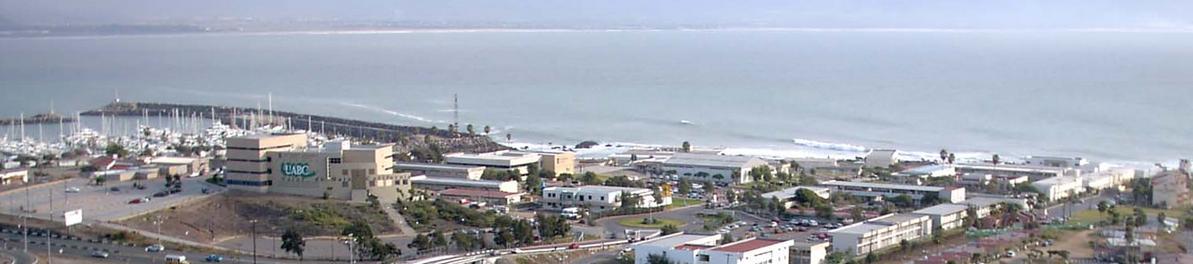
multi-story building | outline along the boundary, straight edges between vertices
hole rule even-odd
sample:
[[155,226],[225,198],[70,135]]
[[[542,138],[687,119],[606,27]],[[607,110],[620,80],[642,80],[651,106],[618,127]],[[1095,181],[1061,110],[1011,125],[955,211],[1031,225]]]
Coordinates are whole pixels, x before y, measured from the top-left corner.
[[963,226],[964,220],[967,216],[968,205],[958,204],[941,204],[914,211],[913,213],[925,215],[929,216],[932,220],[933,228],[941,230],[949,230]]
[[540,155],[541,157],[539,164],[539,169],[551,172],[557,176],[563,174],[576,174],[575,170],[576,164],[576,155],[572,152],[557,152],[542,151],[538,152],[529,152],[531,153]]
[[768,166],[767,162],[756,157],[746,156],[736,156],[709,154],[678,153],[662,163],[662,169],[666,172],[672,172],[677,176],[700,182],[707,181],[729,184],[744,184],[752,181],[748,174],[751,169],[762,166]]
[[455,153],[444,155],[446,164],[481,166],[488,168],[502,170],[513,170],[518,172],[522,175],[528,174],[530,165],[538,165],[543,157],[540,154],[514,151],[503,150],[494,152],[474,154],[468,153]]
[[419,163],[403,162],[394,163],[397,171],[409,172],[414,175],[424,175],[428,177],[436,177],[455,178],[471,180],[479,180],[484,173],[485,167],[481,166],[458,165],[442,164]]
[[1030,184],[1041,193],[1046,201],[1055,201],[1079,194],[1084,193],[1085,187],[1082,181],[1082,178],[1076,177],[1054,177],[1036,181]]
[[862,182],[837,181],[822,182],[820,185],[830,188],[837,192],[844,192],[855,196],[872,197],[883,196],[888,198],[903,195],[908,195],[914,199],[919,200],[926,196],[936,196],[942,201],[952,203],[959,202],[965,199],[965,188],[959,188],[897,184]]
[[797,241],[793,241],[793,245],[790,249],[789,264],[823,264],[827,257],[827,253],[830,243],[818,241],[813,242]]
[[865,221],[849,225],[829,231],[832,238],[832,247],[834,252],[843,252],[850,255],[859,256],[897,246],[903,241],[912,241],[931,236],[933,231],[932,222],[929,216],[917,214],[889,214]]
[[439,199],[459,201],[482,202],[493,205],[508,205],[521,202],[522,193],[510,193],[492,190],[470,189],[460,188],[442,190],[438,194]]
[[566,187],[544,187],[541,202],[544,206],[553,208],[586,207],[592,211],[597,212],[615,209],[622,206],[622,194],[628,194],[638,198],[637,207],[647,208],[670,205],[672,197],[662,196],[662,201],[656,201],[653,196],[654,192],[650,189],[623,187],[589,185],[590,186]]
[[1002,164],[970,163],[968,164],[955,164],[954,166],[959,174],[973,173],[978,174],[986,174],[998,176],[1027,176],[1030,182],[1048,178],[1066,176],[1079,176],[1080,172],[1074,168],[1027,165]]
[[1182,170],[1168,170],[1160,173],[1151,178],[1152,190],[1152,199],[1151,203],[1155,206],[1166,208],[1175,208],[1189,203],[1189,191],[1187,185],[1190,176]]
[[393,145],[352,145],[347,141],[336,141],[328,142],[317,148],[307,148],[305,134],[278,134],[228,138],[226,182],[232,190],[275,193],[364,202],[372,195],[383,201],[395,201],[406,196],[410,188],[409,173],[393,173]]
[[634,245],[635,263],[640,264],[647,264],[650,257],[655,256],[666,258],[670,263],[683,264],[767,264],[790,263],[789,255],[794,242],[790,240],[754,239],[746,239],[718,246],[720,235],[700,235],[677,233],[647,241]]

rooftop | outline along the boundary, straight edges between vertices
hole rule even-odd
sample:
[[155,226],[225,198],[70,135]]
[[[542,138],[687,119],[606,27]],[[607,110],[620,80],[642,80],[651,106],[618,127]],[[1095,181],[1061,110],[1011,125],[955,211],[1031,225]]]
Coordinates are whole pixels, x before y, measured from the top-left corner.
[[445,164],[418,163],[408,162],[398,162],[394,165],[399,168],[415,168],[428,169],[451,170],[462,170],[481,169],[485,168],[482,166],[461,165]]
[[914,211],[914,213],[922,214],[939,215],[945,215],[967,210],[969,207],[968,205],[956,204],[940,204],[938,205],[929,207]]
[[752,162],[765,163],[756,157],[746,156],[732,156],[726,155],[704,154],[677,153],[662,163],[667,164],[675,164],[710,167],[745,167],[750,166]]
[[794,197],[799,190],[803,189],[807,189],[811,190],[815,192],[824,192],[831,191],[831,189],[826,187],[806,186],[797,186],[777,191],[765,193],[761,195],[761,197],[769,199],[773,197],[781,199],[788,199]]
[[845,226],[831,231],[830,232],[838,233],[859,234],[864,234],[876,230],[888,227],[893,225],[911,220],[921,219],[927,216],[916,214],[889,214],[891,215],[882,216],[863,222]]
[[929,165],[921,166],[909,169],[902,171],[902,173],[914,175],[931,174],[938,171],[947,170],[954,168],[950,165],[938,164]]
[[643,188],[623,187],[612,186],[592,185],[583,185],[585,186],[567,187],[549,187],[546,189],[561,189],[566,188],[577,189],[577,191],[582,191],[609,192],[621,192],[626,191],[630,192],[639,191],[650,191],[650,189]]
[[665,237],[658,239],[650,241],[644,242],[641,244],[646,245],[661,247],[671,248],[675,247],[679,245],[683,245],[691,241],[703,239],[710,237],[709,235],[683,234],[673,236],[669,237]]
[[833,186],[855,187],[862,188],[874,188],[893,189],[912,190],[932,192],[938,192],[947,189],[943,187],[928,186],[910,185],[899,184],[879,183],[860,182],[840,181],[835,180],[821,183],[820,185]]
[[445,155],[445,157],[466,158],[494,159],[497,160],[512,160],[531,157],[538,157],[538,154],[522,152],[510,151],[496,151],[498,152],[478,153],[453,153]]
[[876,218],[869,221],[873,222],[895,224],[920,219],[926,217],[926,216],[918,214],[901,213],[899,214],[895,214],[884,217]]
[[473,180],[458,178],[430,177],[422,176],[411,177],[411,180],[416,183],[441,184],[469,185],[476,186],[491,186],[495,187],[507,182],[500,181],[484,180]]
[[961,164],[955,164],[954,166],[959,169],[978,169],[989,170],[1010,171],[1033,172],[1058,172],[1062,173],[1066,170],[1065,168],[1044,166],[1013,164],[1000,164],[996,165],[992,164],[976,163],[965,163]]
[[743,253],[786,242],[785,240],[757,239],[750,239],[732,243],[710,249],[710,251],[730,252],[737,253]]
[[197,159],[194,158],[180,157],[159,157],[151,159],[150,163],[176,164],[188,164],[193,162]]
[[454,189],[449,189],[439,192],[440,195],[463,196],[477,197],[492,198],[504,198],[508,197],[512,195],[519,195],[515,193],[510,193],[498,191],[484,190],[475,189],[459,188],[452,188]]

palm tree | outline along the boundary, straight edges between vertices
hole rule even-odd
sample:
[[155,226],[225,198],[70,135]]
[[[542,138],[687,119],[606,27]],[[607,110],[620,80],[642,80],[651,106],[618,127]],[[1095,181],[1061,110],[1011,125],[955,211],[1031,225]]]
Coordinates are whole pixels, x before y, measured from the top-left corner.
[[681,148],[683,152],[691,152],[691,144],[687,141],[683,141],[681,145]]
[[491,127],[488,125],[487,125],[483,127],[483,131],[486,135],[491,133]]
[[995,153],[992,157],[992,162],[994,165],[998,165],[1000,162],[1000,155],[996,154]]
[[946,161],[948,157],[949,154],[947,150],[945,149],[941,149],[940,151],[940,155],[941,161]]
[[473,125],[472,124],[468,124],[466,125],[466,129],[467,133],[471,136],[474,136],[475,134],[475,130]]
[[507,142],[510,141],[512,141],[512,134],[508,133],[506,135]]
[[949,153],[947,158],[947,162],[950,164],[954,164],[956,159],[956,157],[954,153]]

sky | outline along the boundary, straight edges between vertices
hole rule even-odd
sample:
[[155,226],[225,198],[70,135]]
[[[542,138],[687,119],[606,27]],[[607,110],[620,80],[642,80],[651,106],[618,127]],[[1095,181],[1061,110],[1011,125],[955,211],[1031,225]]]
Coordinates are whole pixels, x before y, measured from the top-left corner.
[[445,24],[508,23],[568,26],[643,25],[700,25],[849,28],[1167,28],[1190,29],[1193,25],[1193,1],[1183,0],[906,0],[895,1],[827,0],[808,1],[774,0],[473,0],[224,0],[56,0],[50,1],[0,0],[0,21],[33,25],[153,23],[208,21],[223,18],[252,19],[258,21],[332,20],[355,21],[414,21]]

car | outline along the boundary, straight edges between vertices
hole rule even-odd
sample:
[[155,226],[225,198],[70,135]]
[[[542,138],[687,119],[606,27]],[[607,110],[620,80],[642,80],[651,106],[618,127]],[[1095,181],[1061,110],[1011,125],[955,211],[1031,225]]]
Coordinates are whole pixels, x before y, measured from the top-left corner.
[[151,196],[156,197],[164,197],[169,195],[171,193],[169,193],[165,191],[161,191],[156,193],[155,193]]
[[138,198],[131,200],[127,203],[130,204],[138,204],[142,203],[142,199],[141,198]]
[[1011,257],[1012,258],[1016,256],[1016,252],[1014,251],[1007,251],[1006,254],[1007,257]]
[[69,187],[64,190],[68,193],[77,193],[81,192],[81,189],[77,187]]
[[112,187],[108,189],[110,190],[108,191],[114,192],[118,192],[122,190],[118,187]]
[[568,249],[579,249],[579,244],[575,243],[573,243],[568,246]]
[[210,255],[205,258],[205,262],[223,262],[221,261],[225,258],[222,256],[213,254],[211,255]]
[[91,252],[90,256],[96,258],[109,258],[110,254],[109,252],[100,250],[96,250]]
[[154,245],[147,246],[145,249],[146,252],[160,252],[165,250],[165,248],[163,245],[159,244],[152,244]]
[[169,194],[174,194],[182,192],[181,188],[173,188],[169,190]]

